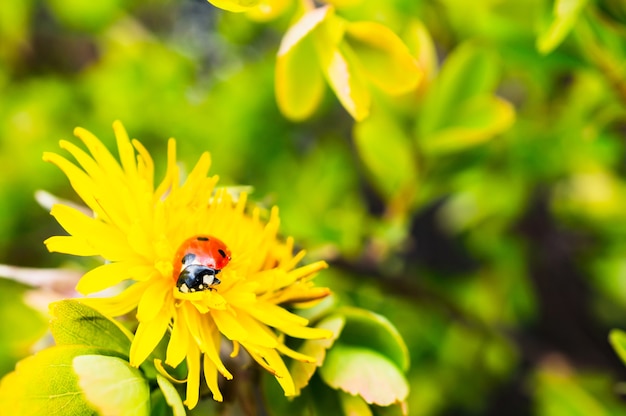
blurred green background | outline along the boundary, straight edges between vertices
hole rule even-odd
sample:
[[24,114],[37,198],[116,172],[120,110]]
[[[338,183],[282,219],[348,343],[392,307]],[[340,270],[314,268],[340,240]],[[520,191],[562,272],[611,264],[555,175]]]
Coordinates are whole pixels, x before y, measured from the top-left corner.
[[[332,267],[320,275],[319,284],[331,286],[342,303],[364,307],[387,316],[405,337],[411,356],[409,409],[411,415],[605,415],[626,413],[625,391],[626,371],[606,341],[610,328],[626,328],[626,7],[621,0],[553,1],[363,0],[336,12],[350,21],[368,20],[383,23],[402,37],[414,54],[432,48],[419,62],[431,71],[415,93],[393,98],[373,91],[372,117],[357,124],[329,90],[315,114],[302,122],[291,122],[278,110],[274,92],[274,68],[278,47],[293,13],[265,23],[220,10],[201,0],[44,0],[4,1],[0,6],[0,253],[1,263],[27,267],[54,267],[81,263],[64,255],[48,255],[41,241],[62,231],[33,198],[37,189],[75,200],[63,174],[40,160],[43,151],[56,151],[59,139],[70,139],[74,126],[86,127],[113,148],[112,122],[118,118],[151,152],[163,172],[167,137],[177,137],[179,157],[189,167],[208,149],[222,185],[252,185],[256,202],[281,207],[282,231],[308,250],[310,259],[326,258]],[[12,370],[16,360],[30,353],[45,330],[45,318],[22,303],[28,288],[2,278],[0,292],[0,375]],[[411,29],[420,21],[428,39],[416,38]]]

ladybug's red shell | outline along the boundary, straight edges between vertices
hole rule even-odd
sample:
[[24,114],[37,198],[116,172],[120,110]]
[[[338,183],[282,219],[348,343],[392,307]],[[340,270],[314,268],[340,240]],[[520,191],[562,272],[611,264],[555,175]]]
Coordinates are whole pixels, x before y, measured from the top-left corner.
[[177,286],[182,292],[202,290],[209,288],[220,283],[219,279],[215,277],[224,267],[226,267],[231,259],[231,253],[225,243],[214,237],[206,235],[197,235],[186,240],[182,243],[175,256],[174,263],[173,277],[177,282]]

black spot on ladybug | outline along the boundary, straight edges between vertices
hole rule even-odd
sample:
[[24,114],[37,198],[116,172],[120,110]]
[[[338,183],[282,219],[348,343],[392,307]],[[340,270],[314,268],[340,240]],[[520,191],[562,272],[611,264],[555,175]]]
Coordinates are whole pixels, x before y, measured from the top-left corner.
[[196,238],[198,239],[196,240],[201,241],[209,241],[209,238],[201,236],[200,236]]
[[218,253],[224,258],[226,257],[226,252],[225,254],[224,250],[220,249],[218,249]]
[[192,263],[196,257],[196,255],[192,253],[188,253],[183,257],[181,262],[183,265],[188,263]]

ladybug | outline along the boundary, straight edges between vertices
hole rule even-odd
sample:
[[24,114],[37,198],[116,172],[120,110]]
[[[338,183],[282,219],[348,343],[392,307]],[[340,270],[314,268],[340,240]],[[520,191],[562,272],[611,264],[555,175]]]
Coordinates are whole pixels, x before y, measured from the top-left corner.
[[[214,237],[206,235],[199,235],[190,238],[184,241],[176,253],[174,263],[174,279],[176,279],[176,285],[180,292],[185,293],[207,290],[211,290],[221,282],[216,275],[228,264],[231,259],[231,255],[230,251],[222,241]],[[177,265],[181,265],[179,269]]]

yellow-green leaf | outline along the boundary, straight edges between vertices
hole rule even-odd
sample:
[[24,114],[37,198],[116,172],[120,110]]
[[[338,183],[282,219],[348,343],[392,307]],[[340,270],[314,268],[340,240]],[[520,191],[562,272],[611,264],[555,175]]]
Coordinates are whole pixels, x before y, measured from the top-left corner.
[[626,332],[618,329],[613,329],[609,335],[609,341],[615,351],[624,364],[626,364]]
[[328,353],[324,364],[320,369],[320,376],[331,387],[342,390],[350,394],[361,396],[367,403],[382,406],[388,406],[394,403],[405,401],[409,391],[409,386],[403,374],[391,360],[376,351],[362,347],[350,346],[336,343]]
[[357,416],[374,416],[369,406],[362,397],[345,393],[341,391],[339,393],[339,398],[344,415]]
[[217,7],[228,11],[235,12],[242,12],[247,11],[251,9],[259,4],[260,0],[207,0],[212,4]]
[[89,403],[103,415],[128,416],[150,415],[150,391],[147,380],[143,377],[141,371],[130,366],[128,362],[119,358],[100,355],[80,355],[73,359],[72,366],[78,377],[78,383]]
[[72,363],[75,357],[82,355],[104,354],[109,355],[116,353],[99,348],[94,347],[64,345],[49,348],[18,362],[15,371],[5,376],[0,383],[0,408],[4,411],[10,409],[13,415],[45,415],[50,414],[51,409],[63,409],[63,414],[72,415],[88,415],[93,413],[93,408],[86,400],[83,392],[78,383],[78,378],[72,367]]
[[[322,64],[324,72],[329,83],[342,105],[356,121],[363,121],[369,114],[371,102],[371,96],[364,76],[363,69],[348,44],[342,43],[325,55]],[[318,43],[318,51],[326,46]]]
[[160,389],[167,403],[171,408],[173,412],[174,416],[185,416],[186,412],[184,408],[183,402],[177,390],[168,379],[157,373],[156,379]]
[[253,20],[263,22],[269,21],[276,18],[284,12],[292,2],[289,0],[260,0],[257,5],[257,6],[251,9],[247,13],[247,17]]
[[296,45],[290,48],[288,52],[277,57],[275,75],[275,91],[278,107],[285,117],[295,121],[306,119],[314,112],[323,97],[325,86],[324,79],[312,40],[307,38],[302,40]]
[[116,322],[102,315],[95,310],[75,300],[64,300],[51,304],[50,309],[51,316],[50,329],[57,345],[79,345],[101,347],[113,350],[127,357],[129,353],[132,336],[129,331]]
[[417,186],[418,171],[412,139],[399,123],[380,111],[373,114],[365,120],[355,125],[354,132],[354,141],[360,158],[370,175],[375,186],[386,200],[389,201],[401,195],[409,197]]
[[323,22],[334,14],[334,8],[327,6],[310,10],[306,13],[294,24],[290,27],[282,39],[278,53],[278,57],[286,54],[296,45],[306,37]]
[[390,94],[402,94],[414,89],[422,78],[423,73],[417,62],[401,39],[386,26],[375,22],[356,22],[347,24],[346,31],[346,40],[358,58],[365,74],[371,82],[382,90]]
[[340,341],[345,344],[356,345],[376,351],[388,358],[400,369],[404,371],[408,370],[410,362],[408,349],[401,335],[389,320],[383,316],[367,310],[353,307],[345,307],[338,310],[336,314],[343,317],[346,321],[341,333]]
[[438,69],[438,59],[436,49],[430,33],[422,22],[412,18],[407,28],[405,34],[406,44],[412,55],[416,57],[418,62],[424,73],[425,80],[429,80],[433,79]]
[[422,150],[429,155],[444,154],[461,151],[486,142],[509,129],[515,121],[515,112],[512,105],[508,102],[493,96],[484,96],[470,100],[458,111],[454,120],[445,128],[423,139],[421,143]]
[[556,0],[554,4],[554,18],[548,28],[537,38],[537,49],[543,54],[548,54],[561,44],[573,27],[577,20],[580,13],[587,3],[587,0]]
[[333,7],[323,7],[309,11],[298,20],[287,32],[282,40],[277,57],[275,73],[275,91],[278,107],[287,118],[294,120],[303,120],[310,116],[318,106],[323,97],[324,89],[324,79],[311,34],[326,19],[333,14]]

